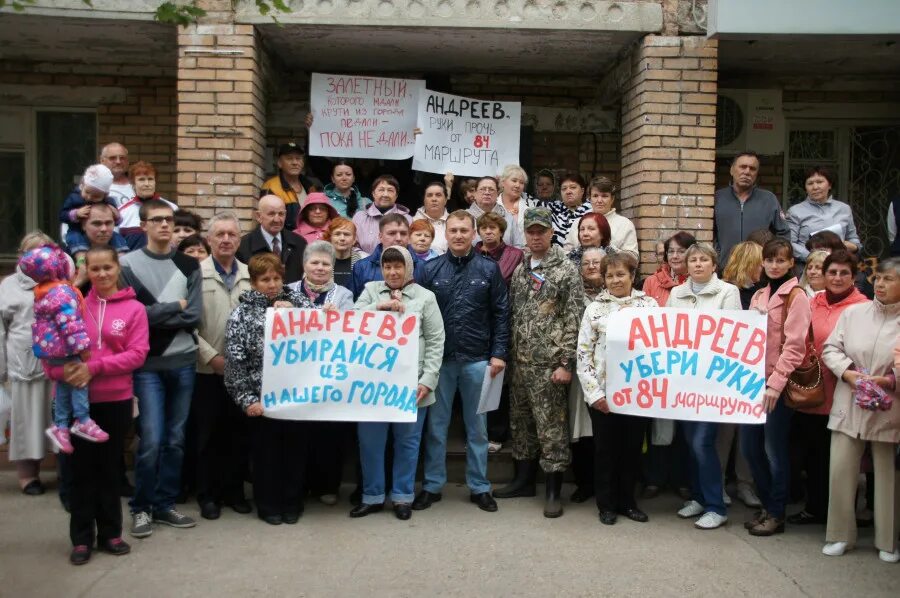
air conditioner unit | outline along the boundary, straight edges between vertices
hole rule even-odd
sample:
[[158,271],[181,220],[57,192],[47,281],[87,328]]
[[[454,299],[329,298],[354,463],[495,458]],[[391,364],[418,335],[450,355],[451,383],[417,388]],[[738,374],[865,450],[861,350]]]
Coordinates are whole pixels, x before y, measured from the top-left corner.
[[785,131],[781,90],[729,89],[720,89],[718,93],[717,113],[716,148],[717,155],[729,156],[744,151],[752,151],[761,155],[776,155],[784,153]]

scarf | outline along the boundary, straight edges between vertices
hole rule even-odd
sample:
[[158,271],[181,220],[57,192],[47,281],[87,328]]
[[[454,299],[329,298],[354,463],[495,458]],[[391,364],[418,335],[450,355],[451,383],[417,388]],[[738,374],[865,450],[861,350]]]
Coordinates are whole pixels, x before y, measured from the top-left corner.
[[847,290],[841,293],[836,294],[832,292],[826,288],[825,291],[826,300],[829,305],[833,305],[839,302],[844,300],[852,294],[855,289],[855,287],[851,285]]
[[335,284],[333,274],[327,282],[320,285],[312,283],[304,272],[301,282],[301,288],[313,303],[318,305],[323,303],[328,292],[334,288]]

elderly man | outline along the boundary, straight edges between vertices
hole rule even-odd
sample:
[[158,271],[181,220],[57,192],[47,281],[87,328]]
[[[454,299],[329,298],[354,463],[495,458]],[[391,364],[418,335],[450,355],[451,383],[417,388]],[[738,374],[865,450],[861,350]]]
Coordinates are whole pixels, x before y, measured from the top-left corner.
[[243,474],[247,466],[246,419],[241,410],[229,396],[224,383],[224,348],[226,323],[231,312],[238,304],[241,293],[251,288],[248,267],[237,260],[235,256],[240,239],[240,223],[233,213],[223,212],[215,215],[209,221],[207,237],[211,250],[211,256],[199,263],[203,279],[203,306],[201,320],[197,330],[199,347],[192,412],[196,426],[197,454],[197,495],[201,516],[206,519],[219,519],[222,503],[226,504],[239,513],[249,513],[251,509],[243,494]]
[[285,267],[284,283],[298,282],[303,276],[303,253],[307,243],[303,238],[285,230],[287,211],[284,201],[276,195],[264,195],[259,201],[254,214],[259,226],[242,238],[237,253],[238,259],[246,264],[254,254],[265,252],[272,252],[279,256]]
[[366,283],[383,280],[381,265],[381,254],[385,248],[397,246],[408,247],[414,263],[414,279],[421,283],[424,276],[424,262],[417,257],[409,244],[409,225],[408,216],[401,213],[389,213],[380,218],[378,225],[379,230],[378,243],[368,257],[361,259],[354,264],[352,270],[352,291],[355,299],[359,297]]
[[552,215],[548,207],[527,208],[524,223],[527,248],[523,262],[515,269],[510,286],[512,376],[511,389],[510,419],[515,476],[511,484],[493,492],[496,499],[535,495],[535,478],[538,462],[546,477],[546,499],[543,516],[551,518],[562,516],[563,511],[560,498],[563,474],[570,462],[567,395],[575,365],[576,345],[584,299],[584,290],[578,270],[558,245],[552,244],[553,232]]
[[715,191],[714,210],[714,237],[719,256],[719,262],[724,268],[732,249],[737,244],[746,240],[751,233],[760,229],[768,229],[775,235],[786,239],[790,239],[790,231],[778,200],[773,193],[756,186],[760,167],[759,157],[753,152],[743,152],[732,160],[730,171],[732,182],[730,186]]
[[411,506],[415,510],[425,509],[441,499],[441,492],[447,478],[446,463],[446,444],[455,393],[460,392],[467,444],[467,461],[466,476],[471,501],[484,511],[495,512],[498,506],[490,494],[491,486],[487,478],[488,442],[486,415],[477,413],[486,368],[493,378],[505,369],[509,336],[509,310],[506,284],[497,263],[474,249],[472,243],[475,236],[475,220],[468,211],[458,210],[450,214],[446,222],[446,231],[449,251],[426,264],[423,286],[434,292],[444,321],[446,335],[443,358],[436,394],[436,403],[429,408],[425,438],[425,456],[423,489]]
[[291,231],[295,228],[297,217],[308,193],[318,190],[323,191],[323,186],[318,180],[303,175],[305,164],[305,153],[303,147],[293,141],[279,146],[275,156],[279,173],[264,182],[260,196],[275,195],[281,198],[286,207],[286,219],[285,228]]
[[135,196],[135,191],[128,177],[129,164],[128,151],[121,143],[113,142],[104,146],[100,153],[100,163],[108,167],[113,174],[113,183],[108,194],[114,200],[115,206],[119,208]]
[[[499,195],[499,182],[496,178],[489,176],[479,178],[476,185],[476,193],[475,200],[467,210],[473,216],[476,221],[485,213],[496,213],[505,219],[507,223],[506,231],[503,236],[503,242],[514,247],[521,247],[525,244],[519,236],[519,229],[514,215],[510,214],[498,201]],[[481,240],[476,231],[475,241]]]

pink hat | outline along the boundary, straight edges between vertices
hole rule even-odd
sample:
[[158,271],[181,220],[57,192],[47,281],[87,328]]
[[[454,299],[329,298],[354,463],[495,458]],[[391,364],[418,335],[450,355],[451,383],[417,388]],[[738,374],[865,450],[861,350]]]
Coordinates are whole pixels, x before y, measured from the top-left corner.
[[108,193],[113,182],[113,175],[109,168],[101,164],[95,164],[88,167],[84,173],[82,180],[83,185],[104,193]]

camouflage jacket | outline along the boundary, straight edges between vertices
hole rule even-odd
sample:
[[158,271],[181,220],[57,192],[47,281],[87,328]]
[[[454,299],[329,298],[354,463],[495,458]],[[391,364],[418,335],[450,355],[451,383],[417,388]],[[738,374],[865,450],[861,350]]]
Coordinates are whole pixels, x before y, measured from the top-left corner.
[[[515,363],[541,365],[554,368],[562,365],[573,371],[580,320],[584,307],[584,289],[579,272],[559,246],[553,245],[543,260],[535,269],[531,269],[531,255],[527,251],[522,262],[513,273],[509,289],[511,316],[511,352]],[[539,277],[545,278],[541,283]]]

